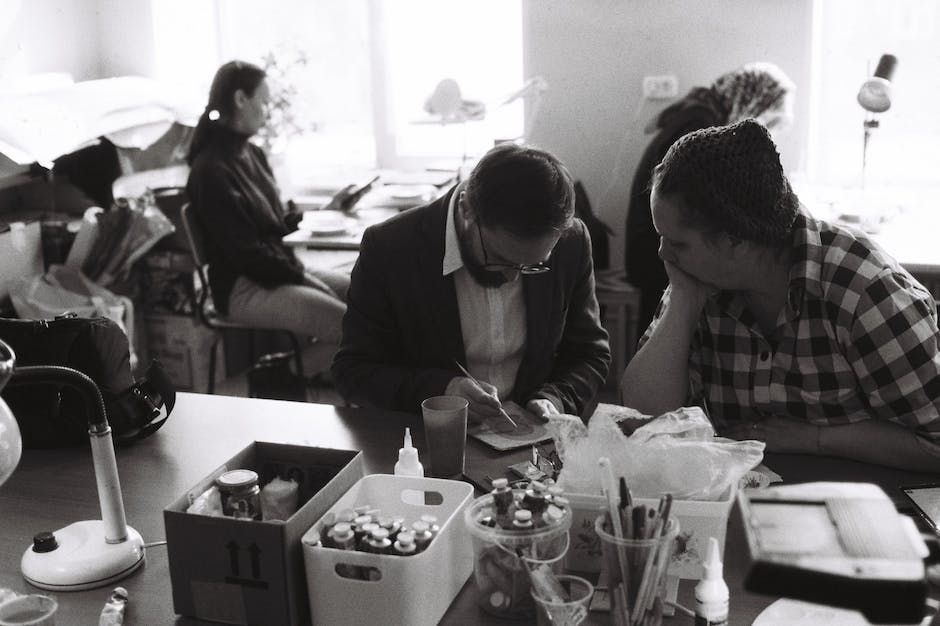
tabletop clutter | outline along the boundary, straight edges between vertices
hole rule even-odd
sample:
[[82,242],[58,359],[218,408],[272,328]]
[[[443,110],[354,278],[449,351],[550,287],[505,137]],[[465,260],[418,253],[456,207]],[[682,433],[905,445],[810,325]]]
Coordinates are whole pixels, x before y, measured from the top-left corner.
[[[292,563],[302,561],[307,599],[313,623],[371,622],[433,624],[441,618],[472,573],[478,608],[497,617],[531,619],[548,624],[579,624],[591,610],[609,610],[615,625],[658,624],[675,606],[666,590],[667,577],[680,575],[708,580],[707,589],[721,591],[720,561],[728,510],[739,479],[762,460],[763,443],[716,438],[707,418],[696,408],[686,408],[653,419],[631,414],[643,424],[627,437],[613,417],[597,414],[587,427],[571,415],[552,418],[549,425],[561,465],[557,478],[532,474],[523,480],[492,479],[492,491],[474,499],[472,486],[461,481],[425,477],[408,432],[395,469],[406,475],[363,475],[360,461],[354,474],[340,469],[342,489],[325,489],[310,500],[309,485],[302,495],[303,473],[270,472],[271,459],[247,457],[245,450],[195,488],[181,504],[187,514],[231,519],[236,525],[223,527],[242,543],[251,539],[238,529],[279,523],[288,528],[302,517],[312,521],[295,531],[303,556],[293,555],[291,545],[282,548]],[[266,453],[288,454],[298,464],[302,447],[282,446]],[[715,616],[728,607],[720,592],[708,609]],[[704,524],[694,516],[698,505],[715,507]],[[694,569],[685,569],[690,544],[699,546]],[[335,602],[355,591],[357,602]],[[682,536],[686,549],[676,550]]]

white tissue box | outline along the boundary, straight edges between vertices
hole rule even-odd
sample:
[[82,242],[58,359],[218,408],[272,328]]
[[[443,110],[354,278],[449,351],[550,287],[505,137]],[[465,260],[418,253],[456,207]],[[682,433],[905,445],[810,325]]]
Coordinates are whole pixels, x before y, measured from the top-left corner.
[[[675,500],[672,506],[672,515],[678,519],[680,526],[676,549],[669,568],[669,574],[686,579],[700,579],[704,573],[702,562],[707,555],[708,539],[713,536],[718,540],[720,551],[723,556],[728,519],[738,489],[733,484],[724,494],[723,498],[717,501]],[[566,569],[584,572],[599,572],[602,561],[600,540],[594,529],[595,518],[607,508],[606,499],[599,495],[565,493],[572,505],[572,522],[570,532],[570,544],[566,557]],[[658,499],[636,499],[636,503],[657,507]]]

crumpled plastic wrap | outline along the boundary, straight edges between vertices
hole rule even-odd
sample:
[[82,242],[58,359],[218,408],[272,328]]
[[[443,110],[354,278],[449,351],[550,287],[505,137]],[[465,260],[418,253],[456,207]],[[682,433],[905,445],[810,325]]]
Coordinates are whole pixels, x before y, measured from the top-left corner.
[[765,443],[754,440],[739,441],[715,436],[714,427],[699,407],[684,407],[654,418],[626,409],[631,418],[647,420],[645,424],[628,436],[621,431],[617,421],[609,414],[599,412],[594,415],[586,427],[579,417],[567,415],[551,416],[548,427],[563,465],[557,484],[570,493],[601,494],[601,485],[598,458],[609,457],[615,475],[625,477],[633,496],[641,498],[657,498],[668,491],[676,500],[719,500],[729,486],[737,483],[750,470],[762,461]]

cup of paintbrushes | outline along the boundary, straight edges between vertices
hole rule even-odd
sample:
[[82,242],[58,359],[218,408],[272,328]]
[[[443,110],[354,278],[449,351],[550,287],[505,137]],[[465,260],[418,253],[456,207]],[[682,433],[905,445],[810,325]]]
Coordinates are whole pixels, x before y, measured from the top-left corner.
[[655,626],[661,624],[667,571],[674,551],[675,541],[679,531],[679,522],[673,517],[668,518],[664,524],[653,524],[652,529],[642,534],[629,533],[625,536],[616,536],[607,513],[596,518],[595,529],[600,539],[604,563],[607,574],[612,623],[618,626],[634,626],[639,624]]

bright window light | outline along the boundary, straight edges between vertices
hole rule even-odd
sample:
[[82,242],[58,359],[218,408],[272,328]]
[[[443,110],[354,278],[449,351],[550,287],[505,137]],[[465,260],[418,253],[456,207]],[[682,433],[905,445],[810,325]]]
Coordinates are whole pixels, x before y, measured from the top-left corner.
[[861,174],[864,111],[855,99],[860,86],[873,73],[881,55],[887,53],[895,55],[899,61],[892,80],[893,94],[891,109],[877,116],[879,127],[873,130],[867,153],[865,185],[940,185],[940,113],[940,45],[936,42],[940,31],[940,4],[933,0],[896,0],[890,3],[877,0],[816,0],[813,101],[810,136],[809,173],[813,181],[820,184],[851,186],[860,184]]
[[[316,167],[391,167],[424,166],[446,159],[455,166],[463,156],[478,156],[499,139],[514,139],[523,135],[524,98],[503,106],[501,102],[523,85],[521,0],[279,0],[271,4],[252,0],[163,0],[153,3],[158,78],[169,79],[204,104],[213,73],[221,63],[236,58],[264,65],[265,56],[273,54],[297,91],[291,101],[305,131],[292,133],[290,151],[304,153],[303,163]],[[444,77],[457,80],[465,98],[483,101],[488,109],[484,120],[452,125],[428,124],[423,102]]]

